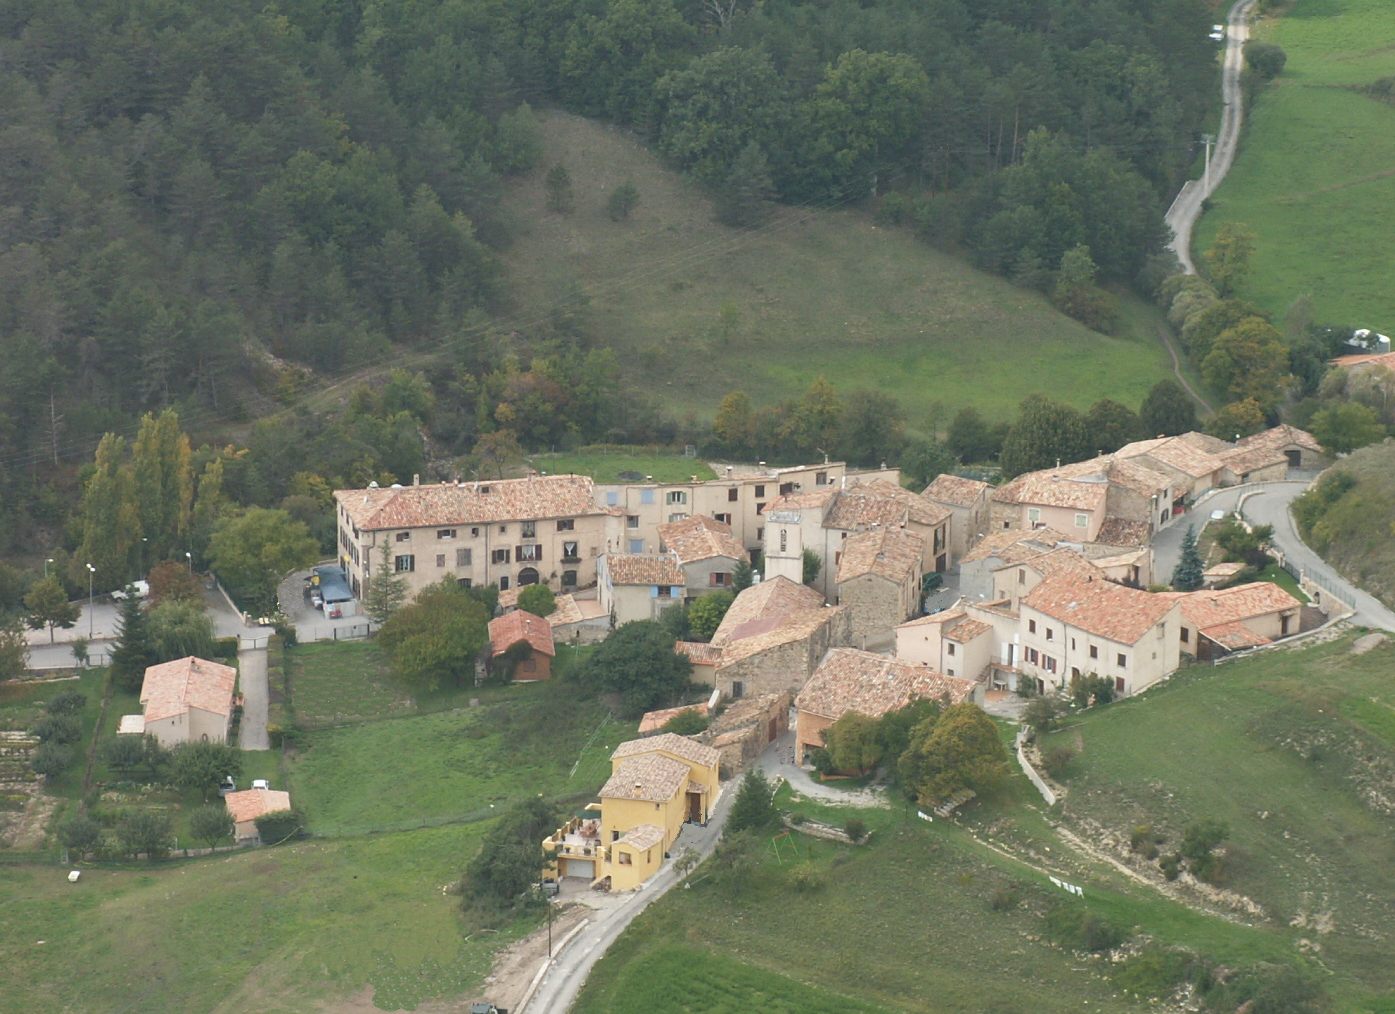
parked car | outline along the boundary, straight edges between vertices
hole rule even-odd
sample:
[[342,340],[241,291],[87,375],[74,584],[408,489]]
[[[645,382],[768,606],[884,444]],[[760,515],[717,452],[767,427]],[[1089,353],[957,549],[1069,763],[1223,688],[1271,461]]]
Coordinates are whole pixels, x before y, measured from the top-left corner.
[[252,789],[260,789],[269,790],[269,781],[266,779],[254,779],[252,782]]
[[471,1014],[509,1014],[508,1010],[503,1008],[499,1008],[492,1004],[488,1003],[478,1003],[471,1006]]
[[[132,583],[128,587],[134,590],[135,597],[142,599],[147,597],[149,593],[149,586],[146,581],[140,580]],[[118,589],[111,592],[111,597],[115,600],[121,601],[127,598],[127,589]]]
[[1214,41],[1222,41],[1225,37],[1225,25],[1213,25],[1211,32],[1209,33],[1209,37]]
[[224,778],[219,784],[218,790],[220,797],[225,797],[230,794],[237,791],[237,784],[234,778],[230,776]]

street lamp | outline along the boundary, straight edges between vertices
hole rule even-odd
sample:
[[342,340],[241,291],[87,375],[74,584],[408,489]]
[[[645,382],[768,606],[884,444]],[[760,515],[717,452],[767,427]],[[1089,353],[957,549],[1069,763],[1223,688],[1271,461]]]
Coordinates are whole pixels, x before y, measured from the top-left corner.
[[93,580],[95,573],[95,569],[89,561],[86,565],[89,575],[89,602],[88,606],[89,620],[89,640],[93,639]]
[[188,565],[188,570],[191,576],[192,572],[192,553],[186,550],[185,554]]
[[46,578],[48,575],[48,566],[54,562],[55,562],[54,558],[49,558],[45,560],[44,571],[44,577]]

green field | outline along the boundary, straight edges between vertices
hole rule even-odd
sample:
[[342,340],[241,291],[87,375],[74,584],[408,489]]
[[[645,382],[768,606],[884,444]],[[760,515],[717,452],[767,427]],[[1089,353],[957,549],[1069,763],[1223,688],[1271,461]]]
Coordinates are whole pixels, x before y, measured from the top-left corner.
[[1388,0],[1296,0],[1278,19],[1258,23],[1257,37],[1282,46],[1289,59],[1278,81],[1256,98],[1234,167],[1213,198],[1196,234],[1197,251],[1206,249],[1222,222],[1244,222],[1258,237],[1250,278],[1241,295],[1279,315],[1300,295],[1311,299],[1316,321],[1389,331],[1395,327],[1395,248],[1390,241],[1395,205],[1395,108],[1346,88],[1395,74],[1395,18]]
[[1390,966],[1388,939],[1395,930],[1395,809],[1390,793],[1395,781],[1395,649],[1388,645],[1361,656],[1349,655],[1350,638],[1299,653],[1272,652],[1217,667],[1189,669],[1150,694],[1082,715],[1043,744],[1081,751],[1064,771],[1066,823],[1124,856],[1132,827],[1147,823],[1167,834],[1174,846],[1184,826],[1201,818],[1223,819],[1231,829],[1225,886],[1261,905],[1274,932],[1318,941],[1333,993],[1344,996],[1350,1010],[1370,1010],[1374,996],[1395,994],[1395,969]]
[[382,720],[313,731],[301,737],[289,771],[293,801],[307,812],[312,831],[327,832],[479,814],[493,805],[501,807],[528,795],[569,796],[594,792],[609,773],[608,757],[618,743],[634,734],[635,725],[613,719],[599,702],[577,702],[574,688],[559,681],[472,690],[480,706]]
[[66,882],[67,866],[0,866],[0,954],[5,966],[5,987],[0,990],[0,1014],[64,1014],[68,1012],[217,1011],[221,1014],[280,1014],[322,1012],[324,1001],[368,990],[380,1010],[413,1009],[420,1001],[475,989],[489,968],[493,952],[526,927],[468,939],[456,897],[441,890],[459,876],[484,827],[476,824],[333,842],[314,842],[198,860],[87,869],[77,885]]
[[644,453],[627,448],[617,448],[613,450],[584,448],[574,453],[535,453],[528,459],[533,468],[553,474],[574,474],[591,476],[598,482],[620,482],[620,472],[631,472],[653,477],[657,483],[687,482],[695,474],[700,481],[716,478],[715,474],[705,461],[680,455]]
[[410,695],[393,683],[384,655],[375,642],[365,641],[327,641],[295,646],[285,654],[292,706],[297,725],[304,729],[414,713],[415,703]]
[[[573,179],[577,211],[566,218],[544,211],[543,168],[508,188],[504,203],[518,235],[505,257],[520,305],[542,308],[583,294],[585,318],[600,342],[614,348],[629,378],[672,414],[710,415],[726,392],[743,388],[761,405],[795,394],[821,374],[846,389],[864,385],[898,397],[917,428],[935,401],[952,409],[973,404],[991,418],[1008,418],[1021,397],[1040,390],[1082,407],[1105,395],[1134,406],[1171,365],[1152,327],[1127,327],[1128,337],[1105,338],[1059,314],[1039,294],[1013,286],[917,241],[908,231],[877,227],[860,211],[783,209],[761,230],[735,230],[713,223],[709,199],[686,180],[664,169],[632,135],[618,128],[555,112],[545,114],[545,165],[564,160]],[[607,194],[626,179],[639,186],[641,202],[629,221],[617,225],[603,213]]]

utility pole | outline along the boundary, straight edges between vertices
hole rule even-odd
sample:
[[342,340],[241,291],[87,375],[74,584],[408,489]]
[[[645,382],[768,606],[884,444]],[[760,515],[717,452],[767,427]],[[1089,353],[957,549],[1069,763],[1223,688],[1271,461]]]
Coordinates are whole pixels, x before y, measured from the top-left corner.
[[1210,133],[1202,133],[1202,140],[1205,147],[1204,173],[1203,182],[1203,195],[1208,197],[1210,192],[1209,177],[1209,167],[1210,163],[1211,147],[1216,138]]

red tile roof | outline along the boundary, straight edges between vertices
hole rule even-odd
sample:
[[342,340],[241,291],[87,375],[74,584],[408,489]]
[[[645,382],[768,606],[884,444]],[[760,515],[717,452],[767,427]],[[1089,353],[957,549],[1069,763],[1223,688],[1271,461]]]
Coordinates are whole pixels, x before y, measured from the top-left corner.
[[696,665],[716,665],[722,654],[723,649],[719,646],[708,643],[681,641],[675,643],[675,651],[685,655]]
[[1059,543],[1075,541],[1065,534],[1050,528],[998,530],[983,537],[962,559],[961,563],[977,561],[995,557],[1011,563],[1039,555],[1056,547]]
[[1151,537],[1151,529],[1148,522],[1131,520],[1111,516],[1106,518],[1096,535],[1095,542],[1099,545],[1138,548],[1147,545]]
[[290,797],[287,791],[263,789],[258,788],[229,793],[223,800],[235,824],[250,821],[263,814],[283,811],[291,809]]
[[960,703],[971,696],[976,686],[973,680],[949,676],[923,666],[913,665],[877,654],[850,648],[835,648],[830,650],[794,701],[797,709],[837,721],[846,711],[854,711],[875,718],[904,706],[914,699],[936,699],[948,694],[951,703]]
[[519,642],[527,642],[534,652],[551,656],[556,656],[551,625],[544,619],[526,611],[519,609],[492,620],[487,624],[491,645],[491,657],[498,657]]
[[690,711],[705,718],[709,711],[706,702],[696,704],[680,707],[661,709],[645,713],[641,718],[638,729],[641,736],[659,731],[673,718],[686,711]]
[[676,557],[668,554],[606,554],[600,558],[612,585],[683,586],[687,580],[679,565]]
[[[752,634],[771,629],[784,617],[792,613],[820,607],[824,604],[823,595],[811,588],[798,584],[782,575],[753,584],[739,593],[724,616],[712,639],[713,645],[722,645]],[[744,628],[761,621],[766,621],[760,631]]]
[[876,575],[898,584],[904,582],[911,573],[919,574],[921,570],[925,541],[914,533],[898,528],[879,528],[853,535],[843,541],[836,577],[836,582],[841,583],[871,574]]
[[880,478],[839,490],[832,504],[824,514],[822,527],[850,531],[861,530],[876,525],[883,527],[899,527],[909,522],[933,526],[943,523],[951,516],[948,509],[914,494],[895,483]]
[[939,474],[920,495],[924,498],[942,504],[949,504],[962,507],[972,506],[985,491],[991,489],[991,485],[985,482],[949,474]]
[[236,669],[189,655],[185,658],[146,668],[140,696],[146,723],[186,713],[192,707],[211,713],[226,716],[232,713]]
[[1245,438],[1237,442],[1236,449],[1275,448],[1280,449],[1295,445],[1317,453],[1322,453],[1322,447],[1310,433],[1286,424],[1280,425]]
[[562,475],[454,484],[450,483],[392,488],[337,490],[334,496],[356,527],[362,530],[399,529],[576,517],[606,514],[593,501],[591,477]]
[[696,515],[677,521],[659,525],[657,531],[667,550],[675,555],[681,565],[717,558],[729,558],[735,560],[746,560],[748,556],[742,544],[733,537],[731,526],[704,516]]
[[1124,586],[1099,578],[1083,578],[1073,571],[1063,571],[1047,577],[1023,599],[1022,604],[1077,628],[1121,644],[1134,645],[1165,617],[1175,604],[1167,597]]
[[719,670],[767,650],[809,638],[833,620],[846,606],[829,607],[825,606],[781,616],[773,627],[749,635],[736,638],[722,648],[722,653],[717,665]]
[[669,800],[689,781],[691,767],[681,761],[656,753],[628,757],[621,762],[598,793],[602,799],[612,798],[662,802]]
[[718,763],[720,756],[717,751],[691,738],[671,733],[665,733],[661,735],[622,742],[612,753],[611,759],[616,760],[662,750],[702,766],[711,766]]
[[1210,628],[1278,613],[1300,610],[1302,604],[1287,591],[1270,582],[1253,582],[1225,589],[1201,590],[1182,595],[1179,599],[1184,620],[1210,637]]

